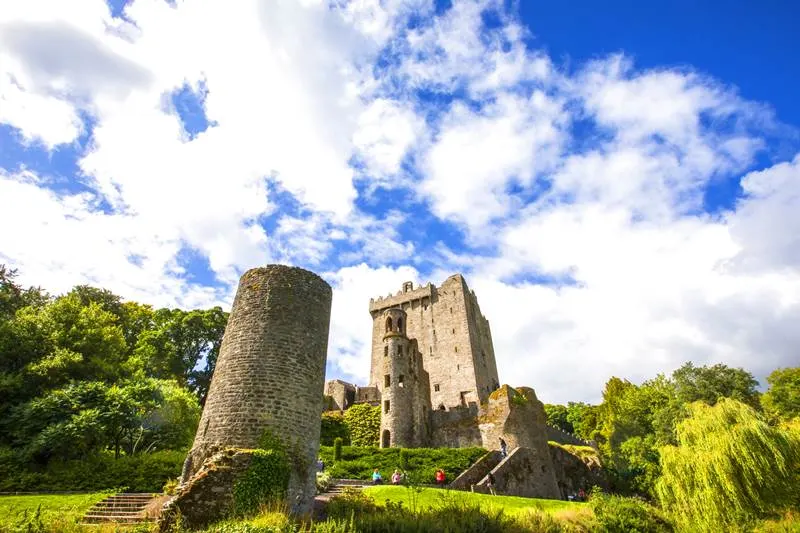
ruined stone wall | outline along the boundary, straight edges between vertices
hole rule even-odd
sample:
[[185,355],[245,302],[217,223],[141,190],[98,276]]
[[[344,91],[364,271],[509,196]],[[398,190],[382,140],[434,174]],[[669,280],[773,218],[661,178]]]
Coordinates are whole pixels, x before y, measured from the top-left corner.
[[461,275],[450,276],[438,289],[429,284],[415,290],[409,283],[405,284],[402,291],[392,296],[370,301],[370,311],[373,321],[371,384],[382,390],[381,360],[383,356],[384,310],[397,306],[406,312],[406,335],[416,341],[423,360],[423,365],[430,378],[430,399],[432,408],[444,407],[467,406],[471,403],[480,404],[498,384],[496,364],[488,322],[481,313],[475,295],[470,291]]
[[356,387],[352,384],[339,380],[331,380],[326,382],[325,387],[325,395],[331,398],[333,405],[331,406],[331,410],[344,410],[355,402],[356,394]]
[[332,292],[330,286],[316,274],[302,269],[277,264],[247,271],[241,278],[194,443],[184,467],[182,482],[188,481],[204,460],[216,451],[226,447],[255,448],[265,430],[280,438],[296,460],[290,479],[288,498],[294,512],[305,512],[311,507],[315,491],[314,461],[318,452],[328,334]]
[[433,410],[431,414],[431,436],[430,447],[446,447],[451,448],[474,447],[482,446],[481,434],[477,422],[478,408],[473,405],[466,407],[455,407],[448,410]]
[[562,499],[567,499],[568,494],[577,494],[581,488],[588,493],[593,486],[597,486],[605,490],[609,490],[609,483],[599,462],[595,461],[585,461],[580,458],[557,446],[550,446],[549,449],[556,479]]

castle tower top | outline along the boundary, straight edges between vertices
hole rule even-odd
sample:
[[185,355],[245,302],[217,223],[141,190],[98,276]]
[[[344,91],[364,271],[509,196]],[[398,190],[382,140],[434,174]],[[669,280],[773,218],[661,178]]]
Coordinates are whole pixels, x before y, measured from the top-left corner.
[[384,329],[384,341],[387,337],[396,336],[406,337],[407,315],[405,311],[400,308],[390,308],[385,310],[383,314]]

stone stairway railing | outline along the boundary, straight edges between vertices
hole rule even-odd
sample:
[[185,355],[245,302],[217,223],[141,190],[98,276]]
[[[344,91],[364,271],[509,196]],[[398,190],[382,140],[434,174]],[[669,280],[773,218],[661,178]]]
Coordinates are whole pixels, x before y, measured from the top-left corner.
[[494,450],[487,453],[481,457],[469,468],[463,472],[450,484],[450,488],[458,490],[470,490],[472,486],[481,482],[503,459],[502,454],[498,451]]
[[150,493],[121,493],[109,497],[95,504],[84,516],[82,520],[82,524],[117,523],[124,523],[128,524],[150,522],[151,518],[147,516],[147,507],[158,495]]

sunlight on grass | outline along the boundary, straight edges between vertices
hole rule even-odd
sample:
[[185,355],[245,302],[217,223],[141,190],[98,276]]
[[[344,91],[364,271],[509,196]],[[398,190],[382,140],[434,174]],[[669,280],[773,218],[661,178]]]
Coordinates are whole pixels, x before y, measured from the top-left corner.
[[50,495],[28,495],[0,496],[0,531],[10,530],[34,516],[39,508],[39,522],[45,527],[45,531],[62,531],[77,530],[77,523],[86,511],[95,503],[105,498],[108,493],[92,493],[88,494]]
[[[476,493],[434,488],[422,488],[417,499],[417,505],[420,510],[439,506],[450,501],[474,505],[480,505],[482,509],[502,510],[509,515],[513,515],[529,509],[537,509],[552,513],[568,510],[577,510],[583,508],[587,504],[558,500],[526,498],[511,496],[494,496]],[[402,502],[405,507],[411,507],[413,492],[404,486],[377,486],[365,488],[364,493],[374,498],[377,505],[385,505],[386,500],[396,503]]]

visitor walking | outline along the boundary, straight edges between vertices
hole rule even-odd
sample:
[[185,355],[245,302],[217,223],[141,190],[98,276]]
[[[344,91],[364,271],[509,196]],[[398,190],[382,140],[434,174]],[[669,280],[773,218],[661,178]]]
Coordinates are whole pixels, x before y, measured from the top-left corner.
[[490,472],[487,477],[487,486],[489,490],[491,495],[496,495],[495,488],[496,481],[492,473]]
[[503,438],[499,438],[500,446],[501,457],[503,458],[507,457],[507,445]]

